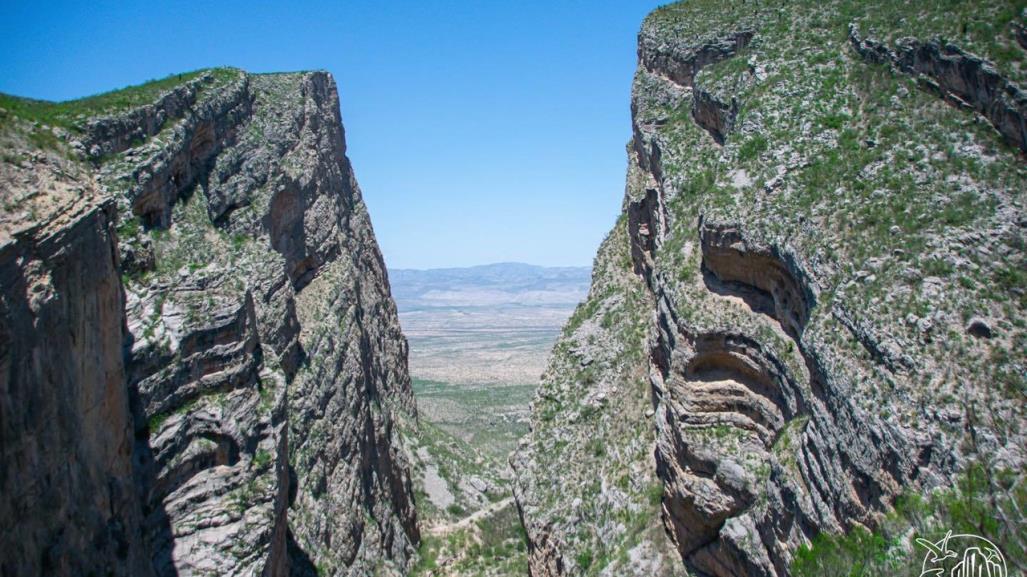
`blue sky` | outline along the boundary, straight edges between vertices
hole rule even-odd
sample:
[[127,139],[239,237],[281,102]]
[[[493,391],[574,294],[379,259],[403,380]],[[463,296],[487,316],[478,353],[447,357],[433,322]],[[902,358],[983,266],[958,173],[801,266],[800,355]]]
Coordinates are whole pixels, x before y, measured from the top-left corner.
[[56,100],[79,97],[175,73],[211,66],[230,65],[257,72],[311,69],[329,69],[338,82],[348,148],[388,265],[394,268],[424,268],[518,261],[544,265],[588,265],[620,210],[626,163],[624,147],[630,137],[629,94],[635,63],[635,38],[643,16],[664,1],[622,0],[496,2],[368,1],[298,3],[226,2],[4,2],[0,28],[0,92]]

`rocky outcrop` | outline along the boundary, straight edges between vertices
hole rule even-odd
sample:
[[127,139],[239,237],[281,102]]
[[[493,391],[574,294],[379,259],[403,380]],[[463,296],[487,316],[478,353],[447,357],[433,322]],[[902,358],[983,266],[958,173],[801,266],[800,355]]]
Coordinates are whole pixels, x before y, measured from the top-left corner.
[[[2,410],[24,412],[26,424],[5,429],[4,472],[11,471],[10,483],[47,488],[1,503],[13,512],[39,507],[35,499],[46,494],[60,513],[25,516],[39,521],[37,544],[26,546],[5,537],[31,528],[21,521],[4,532],[4,574],[86,574],[91,565],[122,575],[328,575],[403,574],[419,538],[408,468],[398,446],[395,421],[415,416],[406,367],[406,342],[401,334],[382,259],[345,150],[336,87],[328,73],[250,75],[234,70],[213,70],[160,94],[149,104],[87,120],[65,150],[78,170],[95,180],[91,194],[100,201],[92,237],[74,240],[71,225],[57,226],[44,251],[19,237],[6,269],[12,280],[4,283],[5,323],[19,322],[3,334],[29,334],[31,339],[7,338],[12,397]],[[43,324],[11,298],[36,294],[13,279],[31,276],[41,295],[60,304],[73,297],[105,306],[80,320],[98,328],[68,335],[89,358],[110,358],[110,362],[44,377],[27,369],[60,350],[58,324],[81,322],[66,304]],[[83,481],[70,492],[62,464],[40,461],[38,444],[53,413],[67,416],[67,431],[46,455],[79,455]],[[25,252],[63,255],[74,245],[74,284],[46,282],[45,267],[28,267]],[[25,380],[34,378],[48,405],[26,412]],[[86,383],[81,404],[66,389],[76,382]],[[52,343],[52,353],[40,348],[33,339]],[[63,266],[63,258],[52,257],[47,266]],[[86,263],[107,264],[90,272]]]
[[1013,22],[1012,27],[1013,33],[1015,38],[1018,43],[1023,49],[1027,50],[1027,26],[1021,23]]
[[753,40],[754,30],[741,30],[695,44],[685,44],[669,40],[664,36],[652,33],[645,27],[639,37],[639,64],[652,74],[657,74],[682,87],[693,89],[691,113],[695,122],[710,134],[718,144],[723,144],[728,133],[733,129],[739,109],[739,101],[731,96],[726,102],[697,84],[696,77],[703,68],[734,57]]
[[[900,495],[950,489],[963,470],[982,465],[1023,482],[1023,379],[1000,376],[1023,372],[1022,292],[1006,268],[1025,264],[1022,156],[975,118],[982,113],[1016,146],[1015,95],[986,62],[952,46],[904,41],[893,51],[869,42],[855,42],[865,58],[901,66],[967,106],[950,107],[911,89],[915,82],[852,57],[849,21],[901,22],[891,4],[822,3],[815,16],[797,13],[791,5],[701,5],[685,2],[658,9],[643,24],[632,96],[632,135],[623,215],[598,252],[590,297],[570,320],[533,406],[532,430],[515,457],[517,499],[528,536],[531,575],[621,575],[639,571],[620,565],[617,537],[600,544],[591,535],[617,535],[618,526],[585,503],[615,503],[661,517],[666,535],[643,532],[632,539],[630,551],[662,551],[667,537],[677,555],[646,557],[660,560],[652,575],[678,570],[713,577],[791,575],[798,551],[821,535],[880,529]],[[632,489],[644,471],[655,472],[657,512],[639,506]],[[922,5],[921,26],[947,21],[938,7]],[[638,403],[628,394],[639,378],[648,384],[648,403]],[[623,495],[609,462],[632,475]],[[917,556],[897,542],[895,558]],[[637,358],[627,354],[635,337],[643,351]],[[968,241],[988,244],[982,254],[968,249]],[[1001,531],[1015,531],[1016,522],[1001,521]],[[616,407],[617,421],[608,415],[606,402]],[[744,46],[746,62],[731,59]]]
[[853,47],[866,61],[892,65],[900,71],[917,77],[921,85],[956,106],[973,110],[983,115],[1008,142],[1027,153],[1027,91],[1001,75],[992,64],[978,56],[966,52],[954,44],[935,39],[926,42],[913,38],[903,38],[891,49],[883,43],[861,36],[858,26],[850,24],[849,37]]
[[207,269],[168,285],[158,284],[129,293],[129,328],[134,338],[129,367],[129,382],[136,394],[139,473],[142,486],[147,489],[148,533],[159,574],[202,573],[229,567],[237,574],[282,574],[286,566],[285,541],[288,471],[280,457],[288,453],[283,375],[264,368],[252,293],[234,286],[223,271]]
[[84,134],[79,143],[79,150],[95,160],[100,160],[104,157],[121,152],[155,135],[169,122],[180,118],[195,104],[198,92],[206,85],[213,83],[214,79],[210,73],[203,73],[196,79],[186,82],[159,95],[156,101],[133,108],[125,113],[86,119],[83,129]]
[[719,294],[737,294],[747,302],[753,310],[769,315],[779,322],[783,330],[796,340],[800,338],[816,303],[815,285],[799,264],[797,255],[776,246],[765,246],[746,238],[739,226],[701,222],[699,228],[699,239],[705,283],[710,290]]
[[692,87],[696,76],[702,68],[732,57],[749,44],[755,34],[752,29],[741,30],[693,43],[685,39],[668,37],[652,27],[644,27],[639,37],[638,58],[640,67],[644,67],[648,72],[661,75],[681,86]]
[[0,463],[0,536],[0,575],[151,575],[149,557],[141,539],[142,512],[133,476],[131,420],[121,347],[125,334],[124,298],[118,276],[118,260],[114,227],[117,217],[113,202],[94,203],[87,197],[46,216],[36,225],[20,231],[0,247],[0,273],[3,289],[0,305]]
[[[197,179],[207,177],[211,160],[228,144],[234,140],[236,127],[252,114],[248,79],[244,76],[229,80],[207,92],[197,102],[195,90],[185,92],[193,101],[185,107],[174,110],[181,116],[159,139],[159,146],[147,146],[105,165],[102,169],[111,186],[127,189],[122,201],[129,204],[133,215],[146,227],[167,228],[170,224],[170,212],[178,197],[196,184]],[[147,123],[166,116],[159,108],[157,113],[139,115],[134,113],[93,122],[90,126],[91,131],[120,133],[129,132],[134,138],[154,136],[145,124],[134,131],[130,128],[132,120]],[[208,73],[198,79],[210,83],[215,82]]]
[[[777,352],[745,332],[701,332],[676,317],[672,298],[661,299],[657,312],[657,349],[652,356],[658,371],[653,376],[654,395],[659,399],[657,458],[661,478],[666,482],[665,516],[685,563],[709,575],[787,575],[787,550],[825,530],[839,531],[853,524],[872,524],[873,515],[885,510],[901,488],[914,484],[923,461],[913,433],[898,431],[847,401],[849,387],[826,369],[819,344],[804,335],[816,298],[814,284],[794,253],[750,241],[737,227],[703,223],[699,226],[704,283],[716,296],[741,299],[753,313],[771,318],[804,362],[790,368]],[[653,289],[662,293],[660,278],[656,275]]]
[[693,96],[692,115],[696,123],[708,132],[718,144],[723,144],[728,133],[733,130],[739,109],[738,99],[732,98],[729,103],[722,102],[710,93],[700,88],[695,88]]

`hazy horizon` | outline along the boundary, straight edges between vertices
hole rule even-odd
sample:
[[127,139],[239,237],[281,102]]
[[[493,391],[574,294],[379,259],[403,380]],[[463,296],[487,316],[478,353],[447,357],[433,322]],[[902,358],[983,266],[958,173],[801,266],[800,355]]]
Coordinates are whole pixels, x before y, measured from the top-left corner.
[[518,261],[497,261],[477,264],[465,265],[441,266],[425,268],[409,267],[388,267],[388,271],[416,271],[421,272],[472,269],[477,269],[493,267],[515,266],[522,267],[528,267],[546,269],[592,269],[591,264],[587,265],[542,265],[528,262]]

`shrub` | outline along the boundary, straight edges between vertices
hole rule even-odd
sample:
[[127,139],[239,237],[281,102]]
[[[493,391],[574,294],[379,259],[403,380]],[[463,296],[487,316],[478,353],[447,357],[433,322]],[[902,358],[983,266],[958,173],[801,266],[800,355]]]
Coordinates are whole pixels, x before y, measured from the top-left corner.
[[577,554],[575,558],[577,563],[582,570],[587,571],[593,562],[593,554],[590,548],[586,548]]
[[[976,464],[967,469],[953,488],[937,492],[926,497],[914,494],[905,495],[896,500],[895,510],[872,532],[857,526],[844,535],[820,534],[808,545],[798,550],[792,564],[792,576],[797,577],[860,576],[864,575],[919,576],[925,551],[918,548],[906,549],[918,536],[933,541],[947,532],[978,535],[996,544],[1002,552],[1010,572],[1027,567],[1027,538],[1022,529],[1027,519],[1023,516],[1027,508],[1027,491],[1022,472],[1005,471],[994,472],[982,465]],[[910,528],[914,534],[906,539]]]

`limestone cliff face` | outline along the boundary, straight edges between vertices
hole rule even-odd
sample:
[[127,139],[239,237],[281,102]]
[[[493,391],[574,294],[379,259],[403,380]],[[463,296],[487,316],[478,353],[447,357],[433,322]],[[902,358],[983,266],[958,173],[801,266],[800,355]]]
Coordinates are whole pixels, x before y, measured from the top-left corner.
[[149,560],[141,541],[141,509],[132,473],[132,434],[121,347],[125,335],[124,298],[119,279],[114,223],[117,217],[112,203],[74,202],[52,220],[19,230],[0,247],[0,272],[4,289],[0,307],[0,469],[0,535],[0,574],[6,576],[39,574],[72,575],[104,574],[109,567],[114,575],[150,575]]
[[[1,506],[25,512],[49,493],[63,516],[81,515],[80,535],[56,529],[65,518],[41,510],[22,516],[4,514],[3,558],[24,559],[9,574],[81,574],[77,559],[91,559],[95,567],[142,575],[358,575],[403,572],[418,540],[408,469],[396,443],[395,420],[414,416],[405,350],[380,253],[345,150],[336,86],[328,73],[250,75],[233,69],[199,73],[126,109],[72,118],[41,158],[75,169],[90,186],[54,192],[89,207],[85,224],[66,224],[67,214],[40,204],[46,193],[22,195],[41,226],[17,233],[5,249],[4,266],[4,483],[40,489],[6,492]],[[5,127],[6,138],[29,146],[40,129],[14,114]],[[29,159],[9,160],[4,164],[11,195],[24,187],[17,175],[41,172]],[[44,369],[65,350],[109,364],[66,361],[68,370]],[[68,454],[77,454],[85,483],[75,484],[61,469]],[[55,414],[68,415],[66,427],[78,435],[53,433]],[[40,543],[30,548],[13,535],[37,529]],[[10,229],[32,221],[11,210]],[[60,437],[43,448],[43,430]],[[48,313],[50,300],[63,308]]]
[[[735,5],[691,0],[653,12],[643,25],[632,101],[633,125],[624,215],[600,251],[592,291],[554,359],[536,401],[531,433],[515,460],[519,475],[518,500],[529,536],[532,575],[624,574],[624,552],[662,549],[659,535],[621,542],[622,526],[576,502],[610,501],[629,508],[637,474],[630,474],[623,490],[610,470],[609,423],[621,421],[620,430],[648,448],[626,457],[624,435],[612,445],[622,470],[650,470],[659,482],[659,513],[682,571],[715,576],[788,576],[797,549],[820,534],[876,527],[899,495],[948,487],[972,465],[1021,477],[1024,466],[1024,253],[1026,176],[1022,155],[1022,51],[1004,3],[978,3],[974,15],[1008,38],[958,28],[959,18],[938,8],[887,2]],[[629,344],[644,332],[644,359],[612,365],[595,361]],[[651,409],[644,414],[614,392],[633,387],[639,377],[650,386]],[[627,317],[609,314],[612,305],[635,301],[640,308]],[[607,270],[644,285],[611,284]],[[548,483],[570,497],[545,497]]]

